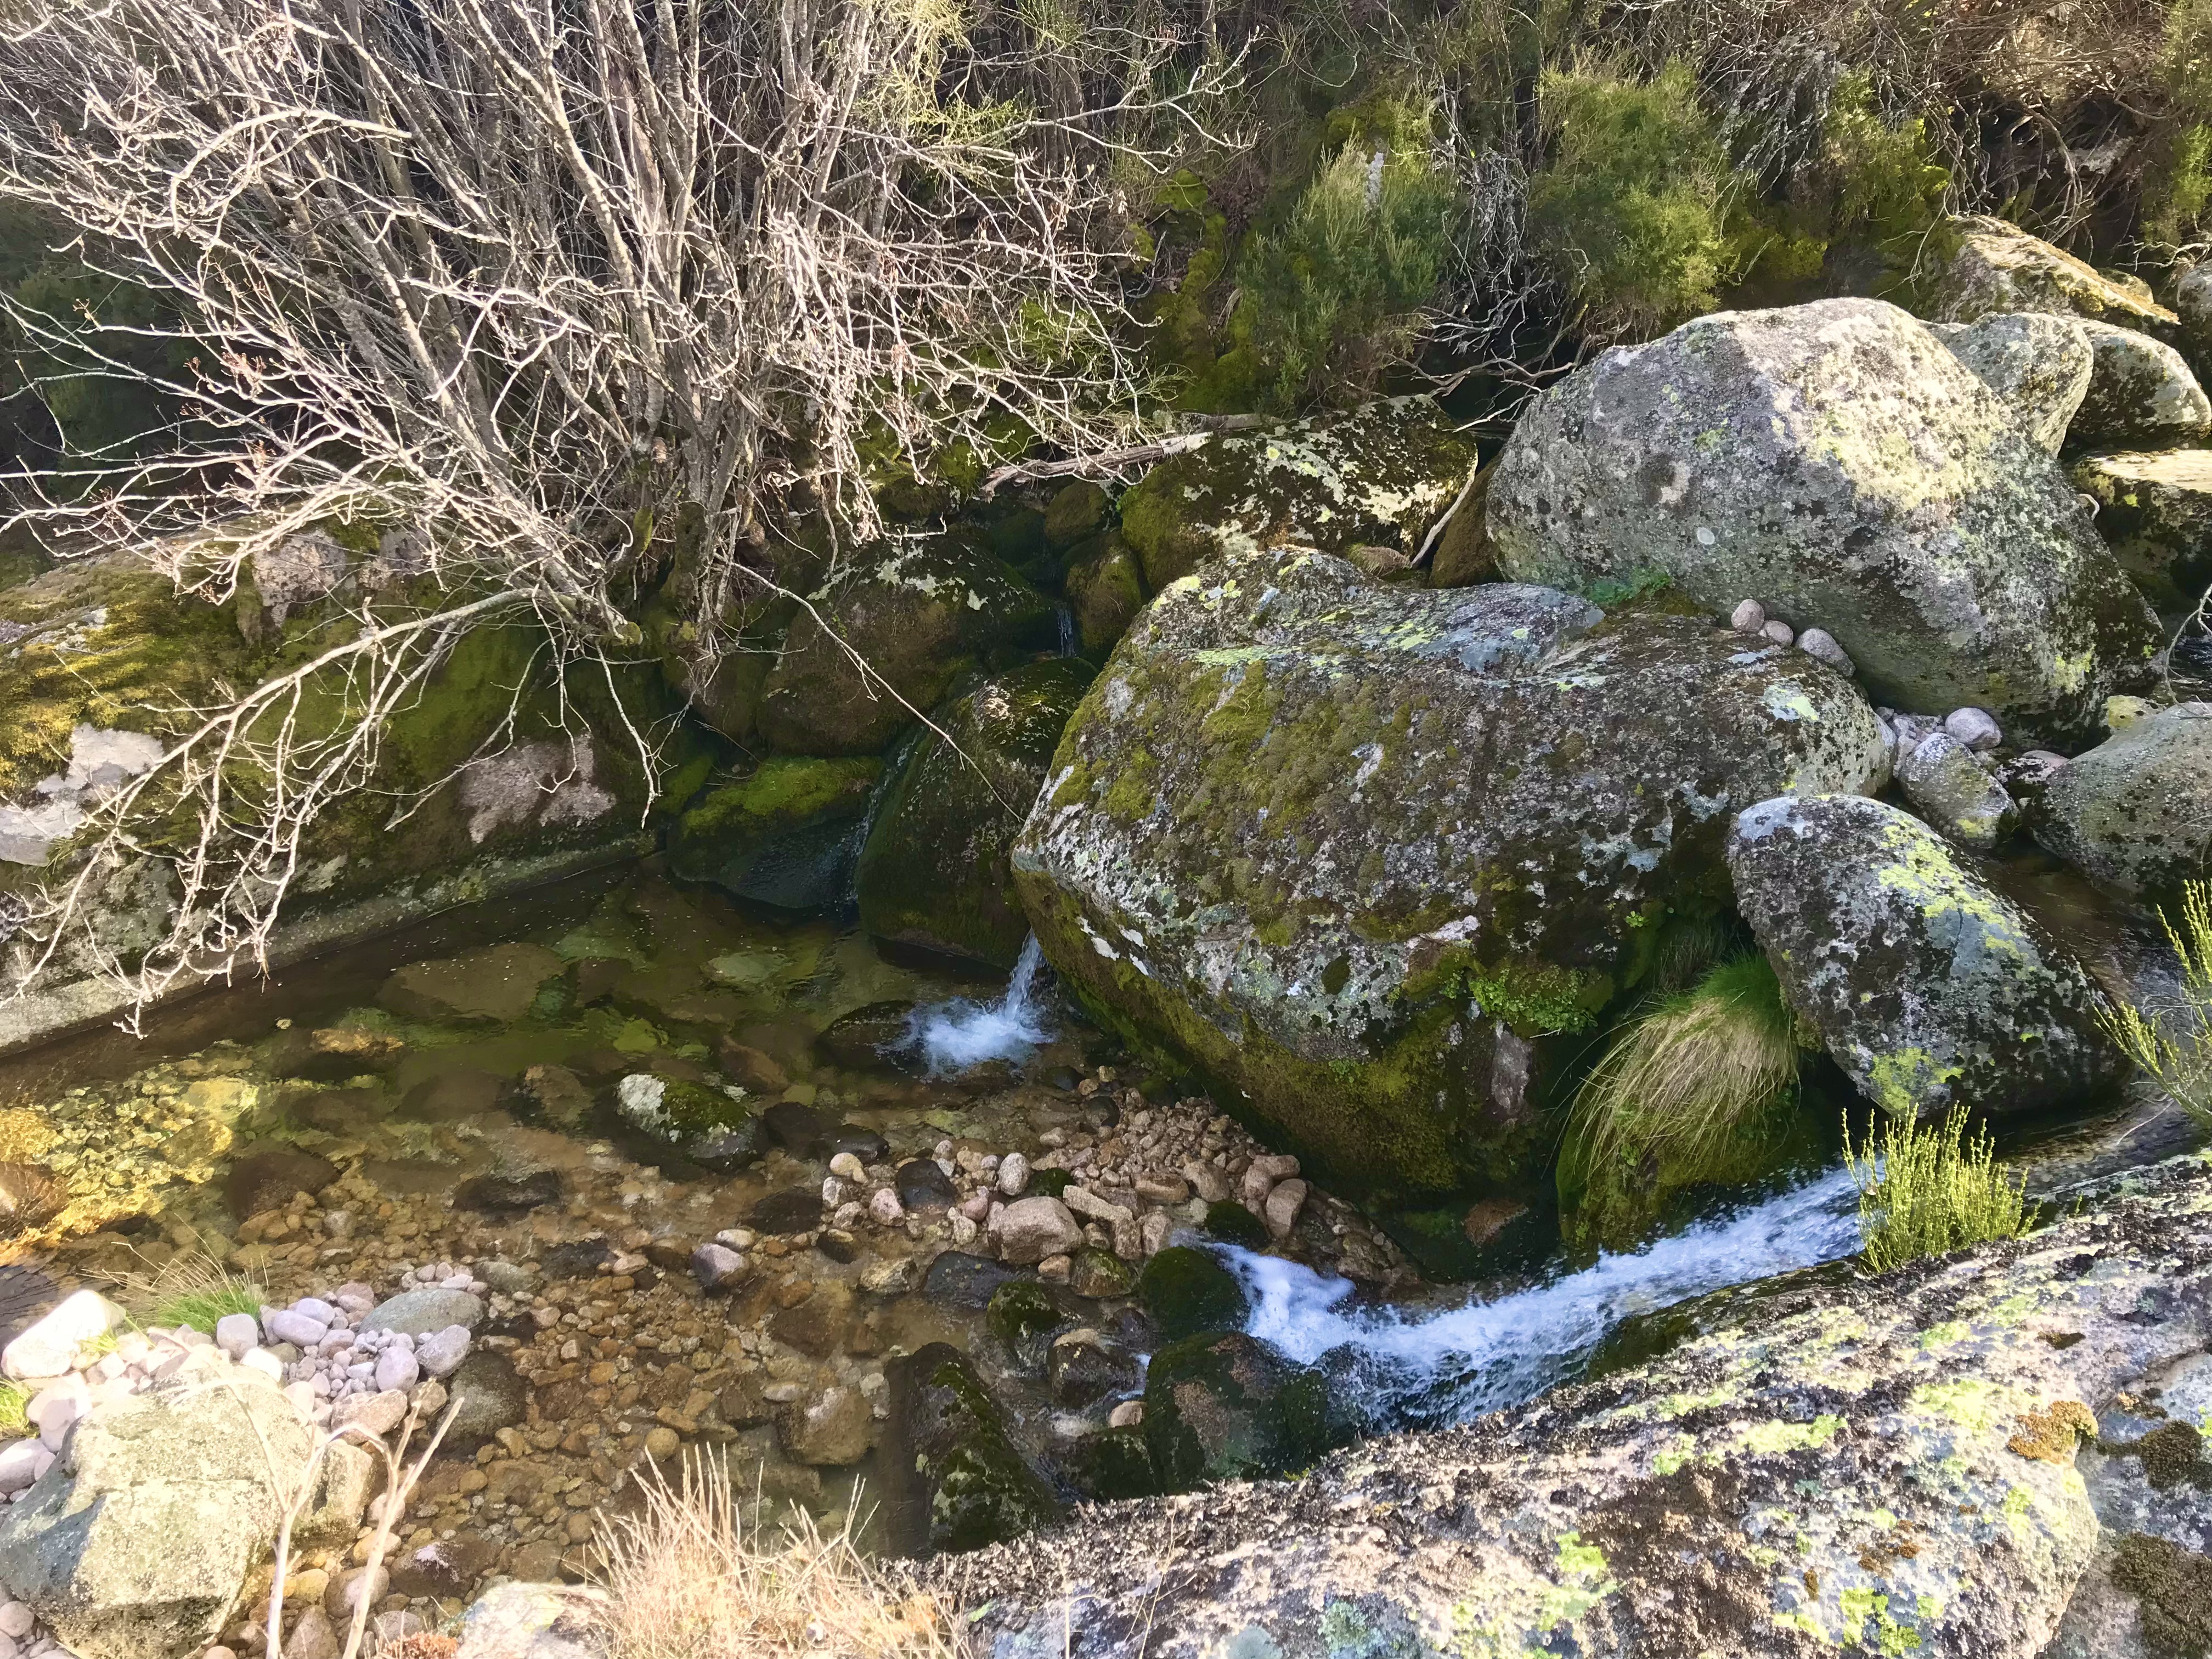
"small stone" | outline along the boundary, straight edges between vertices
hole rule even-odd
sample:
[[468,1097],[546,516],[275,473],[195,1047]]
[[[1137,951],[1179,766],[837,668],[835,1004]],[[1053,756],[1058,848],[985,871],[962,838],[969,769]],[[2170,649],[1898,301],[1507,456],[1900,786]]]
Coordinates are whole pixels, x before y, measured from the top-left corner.
[[1786,647],[1795,644],[1795,631],[1785,623],[1778,619],[1767,621],[1759,631],[1765,637],[1777,644]]
[[285,1362],[276,1354],[265,1347],[256,1347],[243,1356],[239,1363],[246,1368],[257,1370],[280,1384],[284,1381]]
[[872,1194],[868,1202],[868,1212],[872,1219],[884,1226],[895,1225],[904,1216],[904,1208],[896,1192],[889,1188],[878,1189]]
[[465,1326],[455,1324],[419,1339],[415,1343],[415,1357],[422,1373],[434,1378],[442,1378],[455,1370],[465,1358],[470,1349],[470,1333]]
[[405,1390],[412,1389],[419,1379],[421,1372],[420,1360],[415,1352],[394,1346],[380,1354],[374,1364],[372,1377],[374,1388],[380,1391]]
[[123,1311],[94,1291],[87,1290],[73,1293],[15,1338],[0,1352],[0,1370],[8,1378],[19,1381],[62,1376],[71,1370],[80,1348],[118,1328],[124,1322]]
[[12,1496],[33,1484],[45,1466],[51,1463],[54,1455],[34,1437],[14,1440],[0,1449],[0,1497]]
[[787,1455],[798,1463],[842,1468],[859,1462],[866,1455],[872,1427],[872,1410],[866,1397],[858,1389],[839,1384],[793,1401],[777,1415],[778,1440]]
[[1943,720],[1943,729],[1967,749],[1978,752],[1992,750],[2002,742],[2002,728],[1990,714],[1978,708],[1965,707],[1952,711]]
[[275,1313],[267,1322],[266,1333],[270,1344],[288,1343],[303,1350],[315,1348],[328,1334],[328,1324],[288,1308]]
[[333,1407],[332,1420],[334,1428],[356,1427],[369,1435],[380,1438],[395,1431],[406,1418],[410,1397],[404,1392],[390,1391],[347,1396]]
[[996,1184],[999,1191],[1010,1199],[1019,1197],[1026,1188],[1030,1175],[1030,1165],[1027,1157],[1018,1152],[1006,1155],[999,1164],[996,1175]]
[[1049,1282],[1065,1284],[1069,1281],[1073,1272],[1073,1259],[1070,1255],[1063,1254],[1048,1257],[1037,1264],[1037,1270],[1040,1279]]
[[830,1160],[829,1169],[831,1175],[849,1183],[859,1183],[866,1180],[865,1169],[860,1160],[851,1152],[839,1152]]
[[1057,1199],[1042,1195],[1018,1200],[998,1212],[995,1221],[1002,1260],[1011,1266],[1040,1265],[1055,1255],[1062,1261],[1062,1277],[1066,1276],[1066,1255],[1084,1243],[1082,1232],[1067,1206]]
[[1759,635],[1765,630],[1767,618],[1763,605],[1756,599],[1744,599],[1736,606],[1731,615],[1730,624],[1735,631],[1749,635]]
[[1192,1196],[1189,1183],[1180,1176],[1150,1176],[1139,1178],[1134,1184],[1134,1190],[1138,1197],[1147,1204],[1168,1206],[1181,1204]]
[[978,1222],[965,1212],[955,1212],[948,1219],[949,1237],[956,1248],[964,1248],[974,1241],[980,1231]]
[[913,1290],[920,1281],[920,1272],[915,1260],[912,1256],[876,1260],[861,1270],[857,1280],[859,1289],[869,1294],[889,1297],[902,1295]]
[[1133,1400],[1118,1403],[1109,1413],[1108,1419],[1109,1427],[1118,1429],[1134,1427],[1142,1424],[1144,1412],[1143,1401]]
[[1855,664],[1836,639],[1824,629],[1808,628],[1799,635],[1796,642],[1798,649],[1848,677],[1856,674]]
[[259,1343],[260,1334],[258,1322],[252,1314],[235,1313],[222,1316],[217,1321],[215,1334],[216,1345],[235,1363]]
[[710,1295],[722,1294],[734,1289],[748,1272],[748,1258],[735,1249],[718,1242],[702,1244],[693,1252],[690,1260],[691,1269],[702,1290]]
[[1264,1218],[1271,1235],[1279,1241],[1289,1237],[1309,1194],[1309,1184],[1301,1179],[1292,1178],[1279,1182],[1268,1194],[1264,1207]]
[[664,1425],[657,1425],[646,1434],[645,1449],[648,1456],[655,1462],[665,1462],[675,1455],[681,1448],[681,1439],[675,1431]]

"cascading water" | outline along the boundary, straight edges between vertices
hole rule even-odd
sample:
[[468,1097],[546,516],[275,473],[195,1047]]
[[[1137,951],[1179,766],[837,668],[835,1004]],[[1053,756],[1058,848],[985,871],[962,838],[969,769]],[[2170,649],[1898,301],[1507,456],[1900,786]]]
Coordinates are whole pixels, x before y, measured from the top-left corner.
[[988,1004],[963,997],[916,1008],[909,1017],[908,1031],[900,1050],[920,1057],[931,1076],[951,1075],[994,1060],[1019,1061],[1053,1036],[1037,995],[1042,967],[1041,947],[1034,934],[1027,937],[1005,994]]
[[1245,1328],[1302,1362],[1323,1364],[1366,1419],[1376,1427],[1459,1422],[1526,1400],[1574,1374],[1602,1338],[1623,1320],[1735,1285],[1836,1259],[1859,1248],[1855,1186],[1848,1172],[1840,1170],[1730,1215],[1707,1221],[1632,1254],[1603,1255],[1595,1266],[1509,1295],[1419,1318],[1375,1307],[1347,1307],[1353,1285],[1292,1262],[1224,1247],[1251,1291],[1254,1309]]

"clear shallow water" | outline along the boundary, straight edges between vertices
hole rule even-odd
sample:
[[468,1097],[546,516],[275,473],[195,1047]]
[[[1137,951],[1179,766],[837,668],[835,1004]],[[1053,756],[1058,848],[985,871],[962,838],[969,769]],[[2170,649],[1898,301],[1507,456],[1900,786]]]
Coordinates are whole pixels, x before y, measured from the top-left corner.
[[1302,1362],[1322,1364],[1348,1386],[1373,1425],[1460,1422],[1526,1400],[1575,1374],[1600,1341],[1624,1320],[1733,1285],[1840,1258],[1859,1249],[1856,1187],[1840,1168],[1777,1196],[1698,1224],[1633,1253],[1603,1255],[1595,1265],[1504,1296],[1428,1314],[1354,1303],[1354,1285],[1294,1262],[1224,1246],[1253,1296],[1253,1310],[1245,1329]]
[[963,997],[916,1007],[909,1018],[906,1048],[920,1056],[930,1077],[949,1077],[994,1060],[1021,1063],[1054,1036],[1041,994],[1042,961],[1039,942],[1032,933],[1025,942],[1006,991],[988,1002]]

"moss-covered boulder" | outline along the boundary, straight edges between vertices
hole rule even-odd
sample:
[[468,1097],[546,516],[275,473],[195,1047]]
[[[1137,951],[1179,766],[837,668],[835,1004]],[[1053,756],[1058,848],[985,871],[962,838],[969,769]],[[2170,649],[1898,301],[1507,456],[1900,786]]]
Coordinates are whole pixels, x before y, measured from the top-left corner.
[[1486,529],[1504,575],[1569,586],[1660,573],[1709,611],[1725,616],[1747,599],[1798,629],[1819,625],[1839,641],[1875,695],[1903,709],[1941,714],[1967,705],[1989,708],[2009,731],[2049,742],[2094,730],[2106,697],[2140,678],[2160,642],[2154,620],[2104,544],[2064,473],[1982,381],[1910,315],[1880,301],[1837,300],[1766,311],[1714,313],[1647,345],[1611,350],[1545,392],[1520,417],[1488,492]]
[[1936,323],[1930,331],[2011,410],[2039,447],[2055,456],[2064,445],[2069,428],[2089,388],[2095,353],[2086,331],[2077,319],[2046,313],[1992,313],[1972,323]]
[[756,1110],[741,1089],[720,1087],[643,1070],[622,1078],[607,1091],[604,1103],[608,1127],[649,1157],[668,1155],[725,1175],[757,1163],[772,1144]]
[[2187,880],[2203,879],[2212,867],[2212,703],[2188,702],[2150,712],[2120,726],[2102,744],[2076,757],[2046,784],[2037,836],[2044,845],[2108,890],[2146,905],[2172,905]]
[[2197,441],[2212,424],[2212,406],[2186,361],[2174,347],[2135,330],[2084,319],[2076,325],[2087,335],[2094,353],[2092,374],[2082,403],[2068,428],[2069,447],[2161,447]]
[[2186,448],[2160,452],[2126,451],[2090,454],[2074,462],[2069,472],[2075,485],[2098,502],[2097,526],[2124,568],[2161,615],[2171,617],[2193,608],[2212,585],[2212,449]]
[[1175,1343],[1199,1335],[1240,1329],[1250,1312],[1250,1298],[1242,1279],[1215,1252],[1198,1247],[1176,1244],[1159,1250],[1146,1261],[1137,1283],[1137,1297],[1165,1343]]
[[891,1488],[892,1522],[902,1542],[916,1553],[962,1552],[1010,1538],[1057,1520],[1063,1507],[1041,1477],[1030,1468],[1009,1437],[997,1407],[967,1357],[948,1344],[933,1342],[892,1366],[890,1430],[883,1453]]
[[878,752],[943,698],[962,674],[1006,665],[1025,650],[1048,648],[1057,637],[1057,617],[1050,603],[970,534],[951,532],[902,538],[859,550],[817,591],[791,628],[763,687],[757,711],[758,731],[769,744],[787,753],[850,757]]
[[1989,216],[1960,216],[1941,226],[1929,245],[1937,259],[1915,285],[1922,313],[1941,321],[1972,322],[1992,313],[2038,312],[2068,313],[2171,338],[2180,321],[2174,313],[2156,303],[2144,289],[2109,275],[2006,221]]
[[706,793],[677,821],[669,841],[670,869],[684,879],[710,881],[740,897],[780,908],[804,911],[841,902],[847,895],[870,800],[884,765],[877,757],[781,757],[764,761],[748,778]]
[[1899,1115],[1939,1114],[1954,1106],[2001,1114],[2029,1114],[2086,1097],[2116,1079],[2118,1062],[2098,1022],[2104,996],[2078,962],[2032,917],[1995,890],[1924,823],[1896,808],[1858,796],[1782,797],[1752,806],[1736,819],[1728,851],[1739,906],[1772,963],[1792,1006],[1817,1028],[1829,1053],[1869,1099]]
[[1112,516],[1113,504],[1105,489],[1095,482],[1081,480],[1069,483],[1055,492],[1042,515],[1042,535],[1046,546],[1054,549],[1073,548],[1099,532]]
[[1076,623],[1080,649],[1095,660],[1107,654],[1140,612],[1149,596],[1137,555],[1120,535],[1109,533],[1077,546],[1064,579],[1065,592]]
[[1093,676],[1089,665],[1057,659],[1032,663],[988,682],[936,713],[933,730],[921,732],[882,800],[858,863],[857,887],[861,924],[879,939],[1011,969],[1030,930],[1008,865],[1008,853],[1041,784],[1065,726]]
[[1073,718],[1013,855],[1016,878],[1046,955],[1066,982],[1129,1036],[1178,1052],[1273,1134],[1340,1177],[1404,1193],[1531,1178],[1549,1153],[1543,1110],[1548,1068],[1639,975],[1670,909],[1726,902],[1720,844],[1732,811],[1782,789],[1872,788],[1887,775],[1880,726],[1856,686],[1803,653],[1746,642],[1704,620],[1643,610],[1608,619],[1589,603],[1547,589],[1504,584],[1434,592],[1376,586],[1346,562],[1316,553],[1234,556],[1164,591],[1124,641]]
[[1356,544],[1376,544],[1415,553],[1429,526],[1457,495],[1477,462],[1476,445],[1456,433],[1431,398],[1407,398],[1376,402],[1350,414],[1319,416],[1255,430],[1212,434],[1203,443],[1156,466],[1121,502],[1122,536],[1138,555],[1146,582],[1155,591],[1222,554],[1297,544],[1339,554]]
[[1242,1333],[1197,1336],[1170,1345],[1154,1355],[1147,1369],[1142,1428],[1155,1473],[1164,1491],[1183,1491],[1212,1480],[1278,1477],[1297,1472],[1349,1437],[1351,1425],[1332,1410],[1328,1377],[1319,1368],[1297,1364],[1273,1345]]
[[1032,1370],[1042,1370],[1051,1335],[1069,1322],[1069,1317],[1051,1288],[1038,1280],[1014,1280],[994,1291],[986,1309],[985,1327],[1014,1364]]

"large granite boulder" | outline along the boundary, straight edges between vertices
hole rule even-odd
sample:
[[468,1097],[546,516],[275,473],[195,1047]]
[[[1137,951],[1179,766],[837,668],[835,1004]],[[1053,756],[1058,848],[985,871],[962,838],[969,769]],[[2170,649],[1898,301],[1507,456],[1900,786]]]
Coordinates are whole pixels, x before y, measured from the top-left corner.
[[1055,610],[1030,585],[967,533],[945,532],[905,536],[860,551],[830,576],[793,623],[762,689],[756,717],[760,736],[787,754],[854,757],[880,751],[945,696],[960,675],[1054,644],[1058,627]]
[[2083,400],[2068,429],[2069,447],[2134,446],[2160,447],[2196,441],[2212,426],[2212,406],[2186,361],[2175,348],[2144,333],[2105,323],[2084,320],[2076,324],[2087,336],[2094,350],[2093,371]]
[[871,801],[884,766],[877,757],[777,757],[763,762],[750,776],[706,793],[680,817],[669,839],[670,869],[682,878],[714,882],[738,896],[779,909],[807,911],[842,902],[848,896]]
[[2063,447],[2069,426],[2089,388],[2096,354],[2079,319],[2045,313],[1992,313],[1972,323],[1936,323],[1930,331],[2013,411],[2038,447],[2056,456]]
[[1337,558],[1297,552],[1234,556],[1164,591],[1124,640],[1072,720],[1013,854],[1014,876],[1048,959],[1109,1020],[1185,1055],[1291,1146],[1344,1176],[1401,1192],[1529,1178],[1547,1155],[1543,1087],[1560,1035],[1584,1031],[1640,970],[1673,911],[1726,903],[1720,841],[1734,812],[1779,790],[1868,789],[1887,775],[1881,729],[1855,684],[1803,653],[1745,641],[1699,618],[1648,612],[1607,618],[1589,603],[1547,588],[1502,584],[1440,592],[1380,587]]
[[2077,488],[2098,502],[2097,525],[2122,566],[2161,614],[2170,617],[2195,608],[2212,586],[2212,449],[2193,447],[2152,453],[2125,451],[2085,455],[2072,465],[2069,473]]
[[[216,1357],[210,1365],[189,1365],[173,1387],[104,1404],[76,1425],[61,1455],[33,1487],[0,1517],[0,1584],[10,1598],[27,1602],[70,1650],[87,1659],[158,1659],[197,1653],[213,1641],[274,1539],[288,1499],[307,1469],[313,1436],[275,1384]],[[346,1459],[326,1462],[323,1481],[359,1474]]]
[[1650,1360],[1452,1428],[1370,1441],[1329,1456],[1291,1482],[1227,1482],[1196,1494],[1088,1508],[1064,1528],[923,1569],[929,1583],[974,1607],[965,1633],[985,1659],[1152,1654],[1182,1659],[1325,1659],[1435,1653],[1639,1659],[1713,1655],[1831,1659],[1840,1654],[2138,1659],[2142,1638],[2055,1649],[2053,1635],[2148,1629],[2188,1637],[2212,1570],[2212,1480],[2136,1413],[2149,1401],[2185,1430],[2211,1405],[2202,1351],[2212,1332],[2212,1175],[2193,1158],[2143,1172],[2118,1194],[2037,1235],[1876,1275],[1828,1273],[1741,1299],[1721,1322]]
[[1959,860],[1935,831],[1904,811],[1863,796],[1782,797],[1754,805],[1737,817],[1727,849],[1739,907],[1772,963],[1792,1006],[1814,1025],[1832,1056],[1868,1097],[1898,1115],[1939,1114],[1953,1107],[2023,1115],[2080,1098],[2117,1078],[2118,1063],[2098,1023],[2103,996],[2079,963],[2038,923]]
[[861,925],[878,939],[1007,969],[1012,966],[1030,931],[1007,863],[1010,848],[1036,794],[1064,726],[1093,676],[1091,666],[1078,660],[1058,659],[1033,663],[996,678],[938,711],[932,730],[921,732],[880,805],[858,863],[857,888]]
[[2185,882],[2212,873],[2212,703],[2189,702],[2153,711],[2121,726],[2106,742],[2076,757],[2046,786],[2037,837],[2045,846],[2112,892],[2149,904],[2172,903]]
[[2141,284],[2102,271],[2008,222],[1989,216],[1961,216],[1942,226],[1931,246],[1941,252],[1940,263],[1917,283],[1925,315],[1941,321],[1972,322],[1992,313],[2031,311],[2069,313],[2170,339],[2180,323],[2174,313],[2158,304]]
[[1904,311],[1874,300],[1834,300],[1780,309],[1708,315],[1650,344],[1610,350],[1534,399],[1516,426],[1488,490],[1486,532],[1508,579],[1572,586],[1658,572],[1706,609],[1725,616],[1748,598],[1799,629],[1818,625],[1839,641],[1876,697],[1915,713],[1980,706],[2022,734],[2052,740],[2093,730],[2106,696],[2139,675],[2160,643],[2154,620],[2114,561],[2063,471],[1976,375]]
[[1139,557],[1145,582],[1155,592],[1218,555],[1294,544],[1339,554],[1359,544],[1382,545],[1413,556],[1431,526],[1456,498],[1478,462],[1475,443],[1455,432],[1432,398],[1413,397],[1379,401],[1347,414],[1322,415],[1255,430],[1220,434],[1155,467],[1121,501],[1121,535]]

